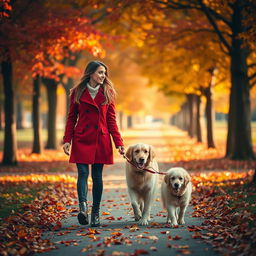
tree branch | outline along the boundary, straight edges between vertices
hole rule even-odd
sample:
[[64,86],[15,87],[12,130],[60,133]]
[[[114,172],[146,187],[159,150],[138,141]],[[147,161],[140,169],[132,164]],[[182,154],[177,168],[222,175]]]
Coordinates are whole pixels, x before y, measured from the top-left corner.
[[64,76],[64,74],[60,74],[59,76],[58,74],[59,80],[60,78],[59,82],[65,89],[65,84],[63,80]]
[[249,80],[255,79],[253,78],[256,78],[256,72],[247,78],[249,78]]
[[250,84],[250,89],[252,89],[256,84],[256,79],[254,82]]
[[101,14],[100,17],[99,17],[96,19],[92,20],[91,24],[94,25],[101,21],[102,19],[109,15],[110,14],[106,11],[107,9],[106,5],[104,8],[101,9],[103,9]]
[[209,12],[208,8],[201,2],[201,9],[208,19],[210,23],[213,27],[221,41],[226,48],[227,48],[228,52],[231,52],[231,47],[223,35],[223,32],[220,31],[217,24],[216,23],[214,19]]
[[228,56],[230,56],[229,52],[227,51],[226,50],[223,46],[221,41],[218,40],[218,42],[220,46],[222,52]]
[[[159,0],[153,0],[154,2],[165,5],[167,7],[174,9],[196,9],[202,11],[206,16],[208,20],[212,26],[215,32],[218,36],[223,44],[226,48],[228,52],[231,52],[231,47],[228,42],[224,36],[224,35],[228,35],[230,38],[230,35],[226,32],[221,32],[219,28],[213,17],[213,16],[217,19],[221,20],[230,27],[231,25],[229,21],[224,18],[224,17],[217,13],[213,10],[204,5],[202,1],[199,2],[200,6],[195,5],[197,4],[190,3],[186,4],[175,2],[177,1],[169,0],[167,2]],[[224,52],[229,55],[230,54],[225,51]]]
[[[212,33],[216,34],[216,32],[213,28],[213,30],[209,29],[184,29],[182,30],[178,33],[183,32],[189,32],[198,33],[203,32]],[[230,34],[226,32],[221,32],[224,34],[230,37],[232,36]]]
[[191,8],[191,7],[187,5],[183,5],[170,0],[171,1],[165,2],[167,1],[156,0],[152,0],[156,3],[165,5],[167,7],[178,10],[179,9],[187,9]]
[[171,8],[174,9],[199,9],[200,7],[195,4],[191,3],[191,1],[186,1],[190,3],[189,4],[185,4],[179,3],[175,1],[171,0],[168,0],[168,2],[157,0],[154,1],[162,4],[165,4],[166,6]]
[[250,63],[252,64],[248,65],[248,68],[251,68],[256,67],[256,63]]
[[[96,24],[105,18],[105,17],[110,16],[111,16],[111,12],[109,12],[107,11],[108,7],[106,4],[98,13],[101,13],[101,15],[97,18],[92,21],[91,24],[94,25]],[[131,0],[131,2],[127,1],[127,3],[122,6],[122,8],[123,10],[127,8],[133,4]],[[93,17],[93,12],[92,15]]]
[[230,21],[229,21],[224,17],[218,13],[213,10],[214,9],[208,8],[206,7],[210,13],[214,16],[216,16],[214,17],[222,21],[231,28],[231,26],[232,26]]

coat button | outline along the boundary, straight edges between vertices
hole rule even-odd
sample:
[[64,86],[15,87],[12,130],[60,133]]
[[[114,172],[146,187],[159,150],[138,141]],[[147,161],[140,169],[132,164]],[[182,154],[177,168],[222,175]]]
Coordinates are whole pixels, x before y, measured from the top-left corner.
[[89,128],[89,125],[84,126],[87,128]]
[[91,111],[87,109],[86,112],[87,113],[89,113]]
[[94,129],[98,129],[98,125],[93,126],[96,128]]

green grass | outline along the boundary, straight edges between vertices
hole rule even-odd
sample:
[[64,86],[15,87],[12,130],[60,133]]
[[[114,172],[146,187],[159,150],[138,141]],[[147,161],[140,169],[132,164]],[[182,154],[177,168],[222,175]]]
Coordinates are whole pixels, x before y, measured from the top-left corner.
[[[26,141],[32,142],[33,138],[33,132],[31,128],[27,128],[25,129],[17,130],[17,141],[20,142],[28,142]],[[60,140],[61,140],[64,134],[64,130],[62,129],[58,129],[57,132],[57,139]],[[48,130],[44,129],[42,131],[41,137],[42,135],[42,140],[45,142],[47,139],[47,131]],[[0,141],[3,141],[4,133],[3,129],[1,132],[0,130]]]
[[2,221],[1,219],[7,217],[11,214],[14,214],[18,212],[20,213],[24,212],[24,211],[21,205],[30,203],[36,196],[37,192],[44,190],[46,190],[49,184],[47,183],[41,184],[37,184],[37,186],[33,187],[29,187],[24,183],[15,184],[9,183],[8,185],[6,184],[1,184],[0,193],[0,206],[1,204],[0,211],[0,222]]
[[[17,136],[18,148],[27,147],[31,147],[32,149],[33,133],[33,132],[31,128],[25,128],[27,129],[17,130]],[[57,129],[57,144],[61,142],[64,134],[64,130],[63,129],[59,129],[58,131]],[[46,144],[47,138],[47,131],[48,130],[44,129],[42,131],[41,138],[44,146]],[[4,130],[0,131],[0,149],[1,151],[3,150]]]

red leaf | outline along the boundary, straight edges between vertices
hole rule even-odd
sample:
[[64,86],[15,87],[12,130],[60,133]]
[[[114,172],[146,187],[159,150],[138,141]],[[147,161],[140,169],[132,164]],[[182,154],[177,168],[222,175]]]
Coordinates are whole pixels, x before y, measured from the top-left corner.
[[105,219],[110,220],[115,220],[115,217],[113,216],[108,216],[110,217],[106,217]]
[[181,237],[177,235],[176,235],[171,239],[175,240],[179,240],[183,237]]
[[147,250],[141,249],[137,249],[134,251],[135,252],[131,254],[131,256],[135,256],[143,254],[149,254]]

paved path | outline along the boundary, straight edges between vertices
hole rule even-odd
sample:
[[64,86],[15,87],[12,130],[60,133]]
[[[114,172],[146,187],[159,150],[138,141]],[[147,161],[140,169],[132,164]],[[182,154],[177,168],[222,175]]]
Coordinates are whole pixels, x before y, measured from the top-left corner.
[[[184,255],[188,254],[193,255],[218,255],[212,250],[211,246],[200,240],[192,238],[193,232],[188,232],[188,227],[193,225],[200,226],[203,220],[198,218],[192,218],[191,214],[193,210],[190,206],[185,217],[186,224],[178,228],[172,229],[165,224],[166,220],[166,212],[162,210],[159,192],[153,204],[151,215],[152,219],[148,227],[137,226],[133,218],[132,210],[127,193],[124,172],[124,160],[116,155],[117,164],[105,167],[104,176],[104,189],[101,212],[109,215],[102,215],[101,218],[102,227],[96,229],[98,234],[88,234],[90,226],[80,226],[77,221],[77,212],[73,212],[72,216],[63,221],[61,230],[45,233],[44,237],[49,239],[57,245],[58,249],[50,251],[39,255],[45,256],[56,255],[66,256],[64,255],[126,255],[130,254],[139,255],[145,250],[151,255]],[[155,127],[146,128],[140,126],[136,132],[126,136],[126,145],[141,141],[151,144],[155,147],[157,154],[168,159],[168,143],[165,138],[165,130],[160,127],[156,130]],[[89,200],[91,200],[91,191],[89,191]],[[160,163],[163,168],[167,166]],[[160,177],[159,184],[162,178]]]

